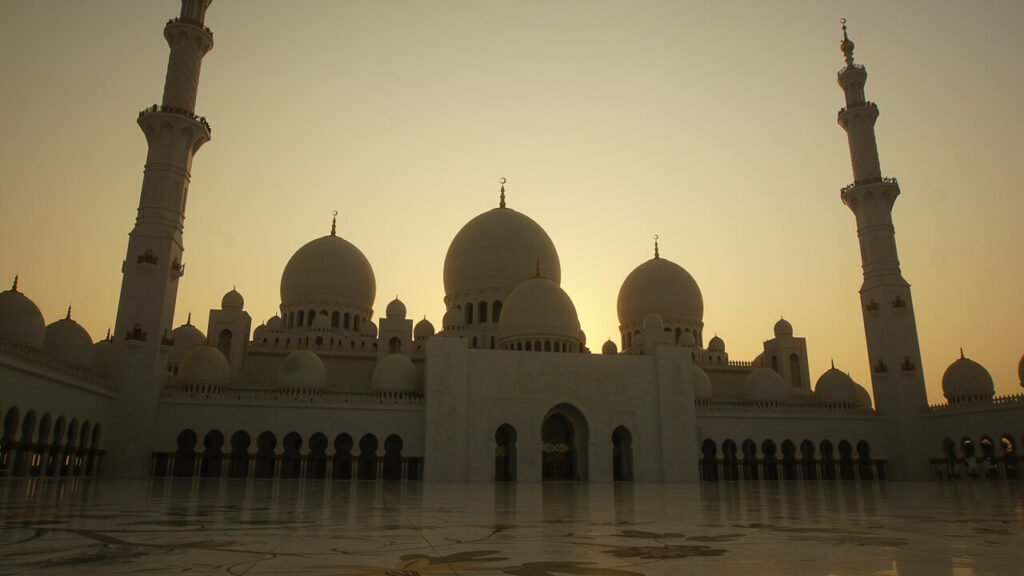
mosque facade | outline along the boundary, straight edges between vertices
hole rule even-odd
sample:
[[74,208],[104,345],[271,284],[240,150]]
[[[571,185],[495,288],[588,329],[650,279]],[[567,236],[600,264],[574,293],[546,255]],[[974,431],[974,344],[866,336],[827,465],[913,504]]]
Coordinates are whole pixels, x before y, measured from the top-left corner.
[[910,287],[901,274],[891,212],[900,184],[881,172],[873,128],[879,108],[865,97],[866,69],[853,61],[853,45],[843,28],[844,66],[837,75],[846,100],[837,117],[848,138],[855,181],[840,192],[856,220],[865,281],[860,290],[873,394],[834,366],[816,379],[809,373],[806,341],[783,319],[755,359],[731,359],[722,338],[705,339],[701,288],[687,270],[658,253],[625,276],[617,299],[620,338],[590,350],[571,297],[560,287],[560,260],[553,242],[538,222],[506,205],[503,186],[498,207],[471,218],[453,237],[443,267],[446,311],[439,330],[425,318],[415,323],[397,297],[375,321],[376,284],[372,265],[356,245],[331,231],[297,249],[282,272],[280,313],[254,326],[241,294],[232,289],[210,313],[205,332],[190,322],[172,327],[178,283],[184,275],[182,233],[192,159],[211,135],[209,123],[194,112],[202,59],[213,46],[213,34],[203,23],[211,0],[183,0],[180,15],[164,26],[170,53],[162,102],[138,113],[149,146],[137,218],[129,237],[115,329],[97,342],[70,315],[47,325],[37,306],[17,286],[0,294],[0,476],[166,476],[414,480],[457,482],[570,480],[583,481],[860,480],[950,477],[1024,477],[1017,451],[1024,438],[1024,394],[995,397],[993,379],[982,365],[960,355],[942,376],[944,403],[928,405]]

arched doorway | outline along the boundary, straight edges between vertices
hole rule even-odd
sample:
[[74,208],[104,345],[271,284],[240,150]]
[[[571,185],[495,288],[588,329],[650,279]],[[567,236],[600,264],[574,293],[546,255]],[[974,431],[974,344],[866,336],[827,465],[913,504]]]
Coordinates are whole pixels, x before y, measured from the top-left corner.
[[357,478],[360,480],[373,480],[377,478],[377,451],[379,444],[375,435],[371,434],[366,434],[360,438],[359,444],[360,453],[358,457],[357,470]]
[[401,452],[404,444],[400,436],[393,434],[385,438],[384,445],[385,452],[381,466],[381,475],[383,480],[390,481],[402,480],[402,456]]
[[719,479],[718,467],[717,446],[713,440],[709,439],[705,439],[701,445],[701,477],[704,481],[711,482],[717,482]]
[[174,464],[173,475],[177,477],[188,477],[193,476],[194,472],[195,458],[195,448],[198,441],[196,433],[190,429],[185,429],[178,434],[177,439],[177,447]]
[[500,426],[495,433],[495,481],[516,481],[516,443],[517,435],[514,427],[507,423]]
[[613,481],[633,481],[632,433],[624,426],[619,426],[612,432],[613,454]]
[[206,434],[203,441],[204,447],[200,468],[200,477],[217,477],[221,476],[223,460],[222,453],[222,449],[224,442],[224,435],[218,430],[212,430]]
[[541,428],[542,448],[542,479],[555,481],[559,480],[582,481],[587,480],[587,463],[588,427],[585,419],[578,409],[568,404],[561,404],[551,409],[543,419]]

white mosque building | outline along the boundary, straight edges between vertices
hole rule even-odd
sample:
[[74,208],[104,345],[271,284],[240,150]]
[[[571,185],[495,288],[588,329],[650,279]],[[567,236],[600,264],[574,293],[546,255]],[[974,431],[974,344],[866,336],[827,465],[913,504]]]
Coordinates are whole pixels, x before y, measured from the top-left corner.
[[782,319],[756,359],[732,359],[718,336],[705,340],[701,288],[684,268],[655,252],[625,277],[618,295],[619,340],[589,349],[572,300],[560,286],[560,260],[555,246],[538,222],[506,205],[503,186],[498,207],[473,217],[453,237],[443,267],[446,311],[439,330],[425,319],[415,323],[397,298],[375,319],[376,287],[373,267],[357,246],[331,231],[297,249],[282,272],[280,313],[254,326],[241,294],[232,289],[210,313],[208,327],[171,326],[182,267],[183,219],[193,157],[210,137],[210,125],[194,112],[202,58],[213,46],[212,32],[203,24],[210,0],[183,0],[181,13],[163,29],[171,49],[162,103],[141,111],[138,120],[149,146],[137,218],[128,243],[115,329],[97,343],[70,315],[47,324],[34,302],[15,285],[0,294],[0,476],[166,476],[476,481],[708,481],[925,479],[939,477],[1024,477],[1017,451],[1024,439],[1024,395],[994,397],[994,382],[984,367],[967,358],[956,359],[943,375],[944,404],[928,405],[910,288],[900,271],[891,212],[900,185],[880,171],[874,131],[879,108],[865,98],[866,69],[853,61],[854,44],[843,34],[844,67],[837,76],[846,98],[837,118],[848,137],[855,180],[840,195],[856,217],[864,275],[861,297],[874,403],[864,387],[834,367],[812,380],[805,341]]

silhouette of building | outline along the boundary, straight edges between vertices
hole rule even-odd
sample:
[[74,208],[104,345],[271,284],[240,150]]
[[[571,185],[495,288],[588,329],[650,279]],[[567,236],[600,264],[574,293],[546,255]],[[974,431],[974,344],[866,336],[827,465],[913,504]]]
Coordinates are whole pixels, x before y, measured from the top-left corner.
[[443,481],[636,480],[648,481],[921,478],[955,476],[1022,476],[1016,452],[1024,419],[1024,395],[994,397],[994,382],[984,367],[960,355],[942,377],[946,403],[928,406],[910,288],[900,271],[891,211],[900,188],[880,170],[874,132],[879,107],[865,98],[866,69],[853,61],[854,46],[843,29],[844,66],[837,75],[847,101],[837,118],[848,136],[855,181],[840,194],[856,217],[864,275],[861,297],[874,396],[834,366],[811,384],[805,340],[782,318],[759,356],[750,360],[731,360],[722,337],[704,338],[702,292],[691,274],[658,252],[626,275],[617,298],[621,341],[602,343],[601,354],[591,354],[571,299],[560,286],[560,260],[554,244],[539,223],[507,206],[503,184],[498,207],[474,217],[454,236],[444,263],[445,313],[439,333],[426,318],[414,323],[397,297],[374,323],[376,288],[372,265],[358,248],[332,230],[298,249],[282,271],[280,313],[253,327],[242,296],[232,288],[210,314],[206,334],[189,322],[172,329],[178,283],[184,274],[182,234],[192,158],[211,135],[209,123],[194,112],[201,64],[214,39],[203,21],[211,0],[183,0],[181,14],[164,26],[170,54],[162,103],[141,111],[137,119],[149,145],[137,218],[129,238],[115,330],[96,344],[71,315],[50,324],[17,285],[0,294],[0,475],[94,475],[147,476],[414,479]]

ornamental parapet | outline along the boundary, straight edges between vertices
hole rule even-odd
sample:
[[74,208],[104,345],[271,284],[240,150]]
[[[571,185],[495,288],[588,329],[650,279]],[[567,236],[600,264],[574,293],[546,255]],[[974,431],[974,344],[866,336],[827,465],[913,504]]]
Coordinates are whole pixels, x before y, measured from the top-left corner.
[[345,406],[364,408],[423,408],[425,400],[422,396],[398,392],[381,392],[363,393],[318,391],[314,394],[308,391],[286,390],[246,390],[191,386],[183,389],[165,389],[161,395],[162,400],[191,402],[198,401],[217,403],[233,403],[297,404],[315,407],[328,406],[334,407]]
[[770,401],[744,402],[740,401],[718,402],[711,400],[699,399],[694,402],[698,415],[754,415],[758,414],[771,415],[812,416],[835,416],[841,413],[845,413],[854,416],[874,416],[875,412],[869,408],[865,408],[850,404],[843,404],[837,403],[816,405],[800,404],[789,404],[785,401]]
[[155,104],[139,112],[138,118],[141,119],[152,114],[159,113],[166,113],[179,115],[189,119],[200,124],[209,132],[213,131],[205,116],[200,116],[188,110],[177,107]]
[[859,186],[871,184],[883,183],[888,184],[898,184],[896,177],[876,177],[878,178],[873,178],[861,180],[857,180],[841,189],[841,193],[844,194]]
[[985,401],[963,402],[957,402],[951,405],[947,402],[937,404],[929,405],[927,409],[930,413],[936,414],[943,413],[969,411],[975,411],[981,409],[989,409],[994,406],[1007,407],[1024,407],[1024,393],[1019,394],[1015,394],[996,396],[992,397],[990,402],[985,399]]

